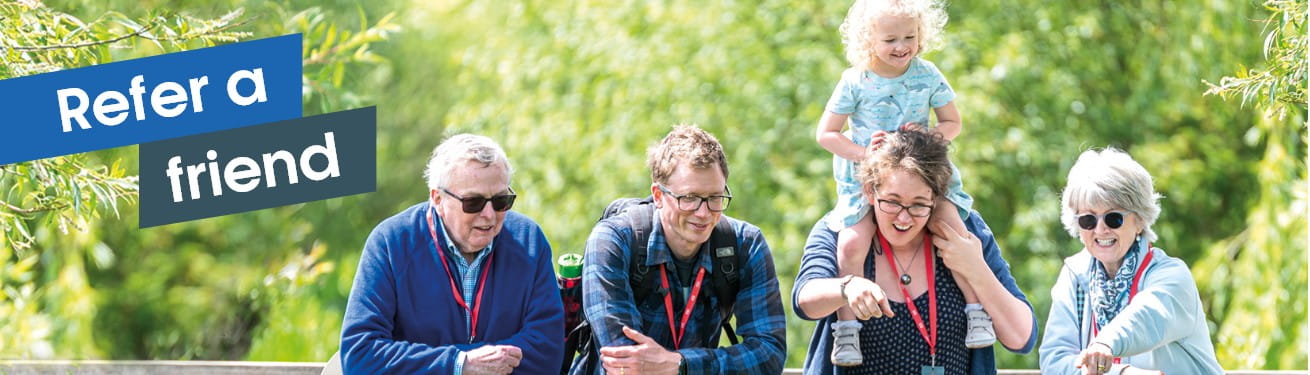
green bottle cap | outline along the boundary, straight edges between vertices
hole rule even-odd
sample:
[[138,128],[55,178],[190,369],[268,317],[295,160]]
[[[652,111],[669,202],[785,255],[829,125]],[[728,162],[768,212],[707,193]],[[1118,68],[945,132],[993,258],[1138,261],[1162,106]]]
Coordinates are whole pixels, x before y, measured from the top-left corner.
[[568,253],[560,256],[558,260],[560,276],[566,278],[573,278],[580,277],[583,263],[581,254]]

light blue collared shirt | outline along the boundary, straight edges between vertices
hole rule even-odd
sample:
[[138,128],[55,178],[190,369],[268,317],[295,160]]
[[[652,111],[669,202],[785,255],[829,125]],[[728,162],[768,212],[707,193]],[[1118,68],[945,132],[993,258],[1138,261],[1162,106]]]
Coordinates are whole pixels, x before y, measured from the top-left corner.
[[[449,258],[454,259],[455,268],[452,276],[459,278],[461,282],[462,292],[464,300],[472,307],[479,277],[481,273],[481,268],[492,249],[493,241],[486,247],[479,251],[474,260],[470,263],[463,255],[442,223],[442,219],[434,212],[434,224],[441,229],[441,233],[445,240],[445,251]],[[465,359],[466,352],[460,352],[455,365],[454,374],[462,374],[462,369]],[[466,326],[472,334],[471,316],[465,314]]]

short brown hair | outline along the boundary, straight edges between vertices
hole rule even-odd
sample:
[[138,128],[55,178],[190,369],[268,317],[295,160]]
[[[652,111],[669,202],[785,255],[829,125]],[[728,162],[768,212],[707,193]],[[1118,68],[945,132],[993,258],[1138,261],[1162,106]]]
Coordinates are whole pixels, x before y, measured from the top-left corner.
[[895,171],[906,171],[921,177],[930,188],[935,198],[944,196],[952,173],[947,154],[948,142],[940,135],[934,132],[915,130],[902,130],[887,135],[878,149],[870,154],[858,167],[857,176],[866,194],[879,190],[882,186],[884,177]]
[[680,162],[688,160],[693,168],[707,168],[717,166],[726,179],[729,173],[726,158],[721,145],[714,136],[694,125],[678,125],[657,145],[649,149],[647,163],[650,170],[652,180],[657,183],[665,184]]

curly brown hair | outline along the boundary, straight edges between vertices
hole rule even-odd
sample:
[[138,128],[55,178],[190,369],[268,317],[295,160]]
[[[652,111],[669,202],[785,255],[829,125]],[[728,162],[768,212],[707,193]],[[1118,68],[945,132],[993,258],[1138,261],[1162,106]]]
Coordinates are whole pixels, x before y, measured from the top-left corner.
[[651,178],[655,183],[666,184],[680,162],[685,160],[690,162],[693,168],[707,168],[717,166],[725,178],[729,176],[727,161],[721,145],[714,136],[693,124],[676,126],[660,143],[649,150],[647,164],[651,172]]
[[930,188],[935,198],[945,194],[952,172],[947,154],[949,143],[938,133],[922,130],[902,130],[887,135],[878,149],[870,153],[867,157],[857,168],[857,177],[863,187],[866,195],[870,195],[882,187],[884,177],[895,171],[905,171],[921,177]]

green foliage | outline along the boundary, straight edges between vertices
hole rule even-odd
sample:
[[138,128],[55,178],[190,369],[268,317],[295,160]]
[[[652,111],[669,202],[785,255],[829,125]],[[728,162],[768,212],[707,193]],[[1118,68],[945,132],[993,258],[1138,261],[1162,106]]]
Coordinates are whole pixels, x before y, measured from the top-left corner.
[[[786,305],[807,231],[833,203],[830,156],[813,141],[814,126],[845,64],[837,31],[847,2],[527,1],[508,4],[456,0],[318,4],[303,0],[286,5],[257,0],[211,0],[186,5],[220,15],[241,7],[257,17],[235,19],[253,38],[305,31],[306,114],[378,104],[378,192],[136,231],[131,201],[119,199],[121,219],[95,221],[62,237],[47,213],[24,216],[35,257],[2,253],[5,303],[0,303],[0,346],[0,356],[229,359],[323,361],[337,348],[341,315],[364,238],[376,223],[427,196],[421,173],[431,150],[445,136],[458,132],[483,133],[501,142],[515,163],[516,209],[539,220],[559,254],[579,252],[600,210],[614,197],[647,195],[646,148],[678,123],[698,123],[723,141],[731,166],[730,183],[736,198],[728,214],[760,225],[773,250]],[[1261,31],[1285,30],[1268,45],[1304,49],[1304,0],[1283,12],[1219,0],[1172,2],[1019,2],[953,1],[943,50],[923,56],[939,65],[958,93],[964,128],[952,156],[1042,322],[1060,261],[1082,247],[1059,226],[1059,193],[1077,153],[1092,147],[1121,146],[1152,171],[1165,198],[1157,245],[1193,265],[1225,368],[1305,368],[1305,155],[1304,108],[1284,104],[1285,115],[1263,107],[1226,106],[1204,95],[1204,78],[1221,77],[1261,56],[1253,47]],[[1304,92],[1305,62],[1294,59],[1238,72],[1238,77],[1272,76],[1278,97],[1252,96],[1247,103],[1285,103],[1280,93]],[[101,15],[113,9],[162,8],[165,0],[90,2],[68,0],[68,13]],[[788,367],[799,367],[814,326],[788,313]],[[135,147],[88,154],[86,165],[114,164],[135,166]],[[162,52],[147,38],[94,54],[117,58]],[[1036,368],[1037,356],[1000,352],[1001,368]],[[1219,80],[1230,92],[1243,93],[1242,81]],[[16,347],[9,332],[38,339]],[[128,14],[145,29],[152,15]],[[1273,48],[1270,57],[1305,55]],[[1276,27],[1247,20],[1285,20]]]
[[[136,176],[130,176],[118,161],[106,167],[86,155],[72,155],[0,166],[0,260],[5,266],[1,277],[0,322],[12,322],[14,330],[0,336],[0,354],[27,357],[48,357],[62,352],[80,356],[96,356],[87,317],[95,314],[94,292],[86,283],[84,258],[90,258],[96,267],[112,266],[115,254],[100,243],[89,243],[83,235],[89,226],[101,220],[119,219],[119,201],[133,205],[138,188]],[[38,2],[0,3],[0,56],[4,56],[0,69],[2,79],[112,61],[112,48],[121,48],[137,40],[147,40],[163,51],[175,51],[234,40],[246,34],[229,30],[240,11],[213,20],[159,12],[134,20],[112,11],[90,22],[45,7]],[[67,247],[55,246],[44,238],[70,235],[71,226],[73,238]],[[59,301],[43,307],[45,301]]]
[[1247,69],[1243,67],[1233,76],[1223,77],[1218,85],[1206,82],[1210,87],[1206,95],[1216,94],[1226,98],[1240,97],[1243,106],[1249,103],[1274,111],[1281,120],[1290,112],[1304,112],[1307,101],[1307,81],[1310,64],[1306,57],[1310,54],[1310,37],[1306,33],[1307,2],[1303,0],[1266,0],[1264,6],[1271,14],[1265,21],[1264,57],[1268,66],[1263,69]]
[[[1210,252],[1194,267],[1196,278],[1209,281],[1214,291],[1210,314],[1218,324],[1215,337],[1217,354],[1222,362],[1238,368],[1304,368],[1306,360],[1307,315],[1304,297],[1307,293],[1306,233],[1308,208],[1305,141],[1307,56],[1310,51],[1306,25],[1307,5],[1305,1],[1268,0],[1264,5],[1271,13],[1265,22],[1264,68],[1240,69],[1235,76],[1222,77],[1220,86],[1211,84],[1206,94],[1216,94],[1226,98],[1240,97],[1242,106],[1251,105],[1257,109],[1256,124],[1243,136],[1246,144],[1263,146],[1264,152],[1255,168],[1255,175],[1262,188],[1257,193],[1244,230],[1209,247]],[[1259,293],[1250,293],[1252,284],[1262,286]]]
[[[314,285],[335,263],[322,259],[323,245],[307,239],[303,248],[292,243],[296,233],[283,233],[258,243],[249,231],[210,225],[175,225],[176,232],[137,231],[134,224],[137,177],[123,167],[135,169],[135,147],[119,149],[0,166],[0,264],[4,264],[0,282],[0,357],[149,358],[184,359],[196,358],[241,359],[249,354],[254,336],[279,340],[300,327],[288,324],[266,329],[265,323],[312,322],[280,313],[284,300],[304,297],[305,285]],[[339,110],[344,105],[356,106],[370,97],[344,87],[351,69],[387,62],[373,53],[370,47],[398,29],[386,17],[371,23],[360,8],[351,13],[359,29],[343,28],[322,9],[289,10],[275,4],[260,4],[256,13],[268,20],[283,22],[253,25],[240,6],[213,19],[126,7],[142,14],[133,15],[101,10],[91,23],[37,2],[0,3],[0,79],[216,45],[250,37],[305,32],[305,99],[310,112]],[[234,254],[220,250],[249,239],[249,252]],[[340,311],[318,311],[324,321],[340,321]],[[279,220],[282,229],[295,220]],[[335,345],[330,341],[315,346]]]

